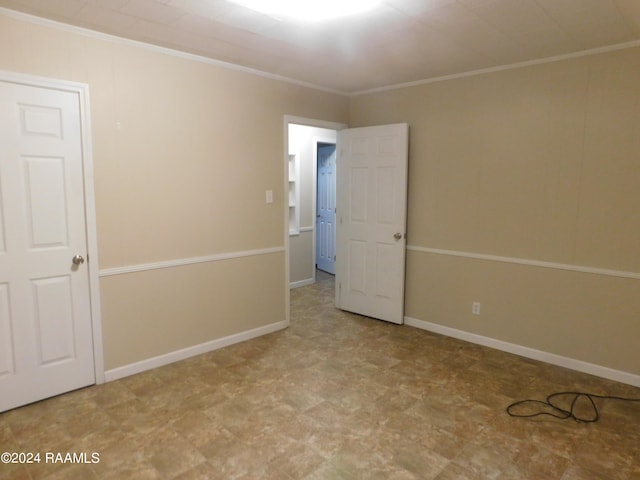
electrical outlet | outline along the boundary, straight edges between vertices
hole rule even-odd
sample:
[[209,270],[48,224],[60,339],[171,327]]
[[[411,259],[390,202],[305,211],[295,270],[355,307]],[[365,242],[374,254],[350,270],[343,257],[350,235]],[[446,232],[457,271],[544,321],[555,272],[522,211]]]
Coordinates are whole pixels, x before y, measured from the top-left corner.
[[472,305],[472,314],[476,315],[480,315],[481,305],[479,302],[473,302]]

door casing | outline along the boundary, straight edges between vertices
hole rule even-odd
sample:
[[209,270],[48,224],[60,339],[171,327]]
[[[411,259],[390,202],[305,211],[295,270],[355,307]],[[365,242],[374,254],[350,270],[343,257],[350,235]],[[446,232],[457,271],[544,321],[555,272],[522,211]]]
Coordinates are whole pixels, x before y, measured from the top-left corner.
[[97,384],[104,383],[104,364],[100,299],[98,254],[93,163],[92,154],[90,115],[89,87],[87,84],[0,70],[0,81],[28,86],[59,90],[77,94],[79,101],[82,150],[83,179],[87,250],[88,257],[87,265],[89,276],[89,296],[92,332],[95,379]]
[[[289,137],[289,124],[296,124],[319,128],[332,129],[338,131],[347,128],[346,124],[342,123],[313,119],[291,115],[284,115],[283,124],[283,130],[284,134],[283,141],[283,181],[282,192],[287,192],[289,187],[288,167],[289,157],[288,153]],[[290,323],[290,247],[288,217],[289,219],[289,208],[287,202],[283,202],[283,206],[285,258],[285,289],[285,320],[288,326]],[[315,237],[313,243],[313,248],[315,252]],[[314,200],[313,198],[315,212],[315,197]],[[315,254],[312,261],[315,262]]]

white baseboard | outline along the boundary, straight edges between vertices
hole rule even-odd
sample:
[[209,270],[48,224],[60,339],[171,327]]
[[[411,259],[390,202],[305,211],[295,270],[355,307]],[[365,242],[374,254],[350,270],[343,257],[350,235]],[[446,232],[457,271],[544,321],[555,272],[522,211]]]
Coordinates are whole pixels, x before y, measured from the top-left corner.
[[109,382],[148,370],[215,350],[261,336],[286,328],[289,324],[285,321],[281,321],[225,337],[182,349],[127,365],[106,371],[105,374],[105,381]]
[[632,373],[616,370],[598,365],[538,350],[453,328],[405,316],[404,320],[406,325],[481,345],[536,360],[612,380],[638,387],[640,387],[640,376]]
[[306,286],[315,283],[315,280],[312,278],[308,279],[307,279],[290,283],[290,289],[292,289]]

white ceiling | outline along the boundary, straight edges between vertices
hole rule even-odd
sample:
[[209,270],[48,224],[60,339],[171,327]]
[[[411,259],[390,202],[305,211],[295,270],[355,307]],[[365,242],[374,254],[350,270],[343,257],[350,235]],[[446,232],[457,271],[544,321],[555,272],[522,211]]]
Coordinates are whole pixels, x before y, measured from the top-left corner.
[[380,8],[363,16],[325,23],[296,24],[279,20],[221,0],[0,0],[0,6],[97,31],[187,52],[348,93],[578,52],[632,42],[640,41],[640,0],[384,0]]

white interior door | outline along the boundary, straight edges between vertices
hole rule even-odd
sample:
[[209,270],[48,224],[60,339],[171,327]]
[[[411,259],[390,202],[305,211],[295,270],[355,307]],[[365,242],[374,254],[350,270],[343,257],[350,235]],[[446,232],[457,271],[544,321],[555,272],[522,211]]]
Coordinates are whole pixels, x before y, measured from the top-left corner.
[[335,234],[336,180],[335,170],[336,150],[336,145],[319,145],[317,149],[317,207],[316,230],[317,234],[316,247],[316,268],[332,274],[335,274]]
[[342,309],[399,324],[403,323],[406,237],[407,174],[408,160],[408,124],[396,124],[382,126],[348,129],[338,132],[337,180],[338,184],[337,221],[336,306]]
[[80,112],[80,103],[77,93],[0,81],[0,412],[5,410],[95,383],[88,268],[84,260],[87,256]]

